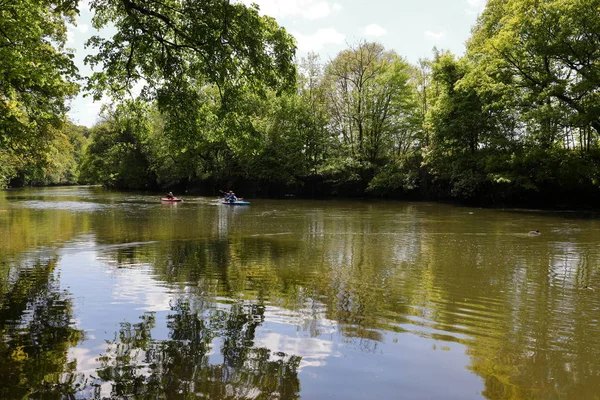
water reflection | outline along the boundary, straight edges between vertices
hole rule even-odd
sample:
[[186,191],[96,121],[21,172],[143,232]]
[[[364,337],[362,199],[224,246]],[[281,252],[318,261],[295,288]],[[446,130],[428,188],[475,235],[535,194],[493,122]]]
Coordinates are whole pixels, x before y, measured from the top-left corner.
[[83,332],[73,327],[72,301],[68,293],[61,291],[54,273],[57,263],[57,258],[50,259],[21,260],[22,267],[17,269],[4,265],[0,295],[0,332],[2,339],[0,343],[0,393],[1,399],[34,398],[58,398],[74,395],[82,386],[81,376],[77,372],[77,364],[68,359],[69,350],[84,338]]
[[[51,270],[41,265],[31,269],[43,275],[50,286],[27,299],[28,309],[47,297],[62,317],[61,349],[55,372],[69,386],[56,389],[83,398],[138,398],[202,396],[213,398],[320,398],[336,395],[341,398],[391,398],[401,394],[408,398],[487,398],[491,399],[592,398],[600,391],[600,251],[596,244],[600,237],[600,225],[594,220],[520,212],[464,209],[440,205],[391,203],[254,201],[252,207],[241,209],[213,205],[211,199],[191,198],[175,207],[166,207],[143,194],[105,193],[96,189],[72,189],[34,191],[34,199],[22,191],[16,205],[0,202],[9,211],[0,217],[1,250],[0,265],[21,265],[17,258],[59,248]],[[1,293],[13,293],[16,274],[7,271],[0,282]],[[18,339],[6,339],[2,344],[5,354],[20,354]],[[6,301],[4,308],[24,318],[32,313]],[[68,209],[54,205],[63,202],[92,204]],[[531,229],[540,229],[542,236],[527,236]],[[36,379],[33,370],[23,372],[27,379]],[[38,318],[54,321],[43,312]]]
[[[130,398],[151,398],[162,397],[168,393],[182,397],[200,395],[210,398],[276,398],[293,399],[299,397],[300,385],[297,373],[301,358],[294,355],[282,352],[272,353],[268,348],[255,345],[255,332],[264,319],[264,306],[259,304],[248,304],[236,303],[227,308],[206,310],[189,301],[180,300],[174,304],[167,319],[169,334],[168,340],[157,340],[152,337],[152,330],[155,326],[155,316],[151,313],[145,313],[137,323],[122,323],[119,331],[113,340],[109,341],[107,350],[99,359],[101,365],[97,370],[98,381],[91,385],[95,397]],[[212,351],[219,351],[221,362],[213,362],[217,358]]]

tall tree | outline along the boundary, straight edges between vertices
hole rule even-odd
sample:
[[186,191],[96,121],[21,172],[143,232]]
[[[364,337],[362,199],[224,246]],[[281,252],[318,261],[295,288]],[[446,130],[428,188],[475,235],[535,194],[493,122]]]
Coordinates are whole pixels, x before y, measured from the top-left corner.
[[468,198],[477,194],[485,180],[485,172],[478,163],[482,151],[492,148],[491,140],[495,127],[493,118],[486,113],[485,102],[479,94],[473,82],[465,78],[471,67],[465,58],[457,60],[451,53],[438,53],[432,65],[433,80],[439,87],[440,92],[433,107],[428,114],[428,120],[433,132],[431,151],[426,154],[425,159],[429,169],[436,178],[444,182],[443,186],[449,188],[452,195],[463,198]]
[[23,166],[44,158],[46,149],[45,141],[55,135],[55,129],[62,124],[67,107],[65,101],[77,92],[77,70],[72,61],[72,55],[65,49],[67,28],[66,22],[73,22],[77,11],[77,0],[41,0],[35,1],[14,0],[0,2],[0,187],[6,184]]
[[[343,145],[356,159],[374,164],[382,162],[389,153],[390,147],[401,148],[405,143],[395,142],[395,138],[403,136],[406,120],[414,111],[413,93],[409,81],[408,64],[392,51],[386,51],[383,46],[377,43],[362,43],[342,52],[326,67],[326,81],[330,114],[330,126],[334,133],[343,140]],[[404,137],[408,142],[412,139]]]
[[304,119],[305,127],[309,126],[306,137],[305,153],[308,160],[311,174],[316,175],[321,164],[323,163],[332,144],[333,139],[328,128],[328,118],[326,106],[326,99],[327,97],[324,83],[324,71],[318,55],[315,53],[309,53],[306,58],[302,59],[299,64],[298,87],[300,97],[302,101],[308,108],[308,115]]

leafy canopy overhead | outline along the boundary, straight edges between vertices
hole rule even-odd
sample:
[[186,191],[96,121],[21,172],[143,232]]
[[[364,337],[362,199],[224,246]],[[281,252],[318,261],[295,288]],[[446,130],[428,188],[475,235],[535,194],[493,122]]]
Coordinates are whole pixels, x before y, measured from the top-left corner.
[[160,0],[154,1],[130,0],[92,0],[89,6],[96,11],[93,21],[95,28],[102,28],[112,22],[118,31],[111,39],[93,37],[87,44],[97,49],[99,53],[87,57],[87,62],[94,66],[102,66],[102,72],[95,73],[89,81],[89,88],[97,99],[106,93],[119,96],[126,92],[137,82],[147,82],[143,94],[152,98],[160,88],[190,94],[189,88],[198,88],[208,83],[217,85],[224,109],[231,106],[237,95],[244,89],[262,92],[265,87],[279,91],[291,89],[295,82],[295,65],[293,61],[295,50],[294,39],[270,17],[259,15],[257,6],[248,7],[240,3],[223,0]]
[[0,122],[4,128],[9,121],[24,123],[34,120],[41,123],[59,115],[65,111],[64,100],[75,93],[77,88],[72,82],[77,76],[77,71],[72,61],[72,54],[65,49],[66,37],[66,29],[65,20],[73,23],[76,10],[76,0],[45,0],[32,2],[23,0],[0,1]]

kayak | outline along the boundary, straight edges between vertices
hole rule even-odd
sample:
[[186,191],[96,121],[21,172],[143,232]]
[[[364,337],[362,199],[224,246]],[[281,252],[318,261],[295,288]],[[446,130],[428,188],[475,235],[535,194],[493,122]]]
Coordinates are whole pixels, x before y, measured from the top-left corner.
[[183,199],[175,198],[170,199],[168,198],[161,198],[161,201],[166,202],[181,202],[182,200]]
[[221,203],[227,205],[250,205],[250,202],[241,200],[237,200],[237,201],[230,202],[226,201],[222,201]]

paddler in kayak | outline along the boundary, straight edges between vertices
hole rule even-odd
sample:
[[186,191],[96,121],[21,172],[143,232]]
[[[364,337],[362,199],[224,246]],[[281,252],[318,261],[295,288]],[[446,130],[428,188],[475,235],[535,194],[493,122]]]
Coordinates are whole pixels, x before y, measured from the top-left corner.
[[225,201],[230,203],[234,202],[238,200],[238,198],[236,197],[234,192],[230,190],[225,196]]
[[171,200],[175,198],[172,192],[169,192],[166,196],[167,199]]

